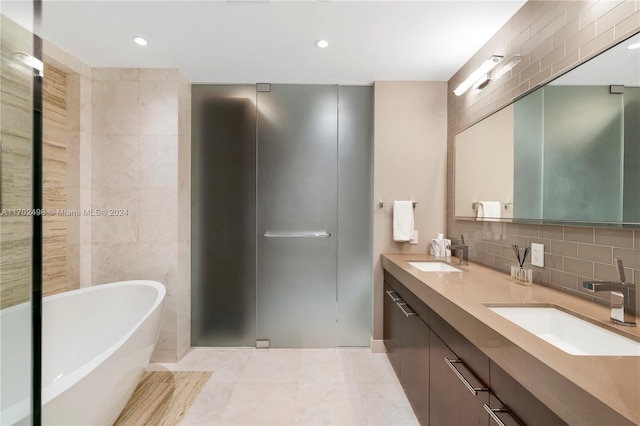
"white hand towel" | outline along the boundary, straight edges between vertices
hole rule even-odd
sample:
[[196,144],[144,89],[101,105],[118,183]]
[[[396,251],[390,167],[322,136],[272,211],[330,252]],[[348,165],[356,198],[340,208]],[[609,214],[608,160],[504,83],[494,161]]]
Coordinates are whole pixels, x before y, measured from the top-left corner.
[[410,240],[414,234],[414,226],[413,203],[412,201],[394,201],[393,218],[393,235],[394,241],[402,242],[406,242]]
[[501,216],[501,203],[497,201],[479,201],[477,209],[477,221],[499,221]]

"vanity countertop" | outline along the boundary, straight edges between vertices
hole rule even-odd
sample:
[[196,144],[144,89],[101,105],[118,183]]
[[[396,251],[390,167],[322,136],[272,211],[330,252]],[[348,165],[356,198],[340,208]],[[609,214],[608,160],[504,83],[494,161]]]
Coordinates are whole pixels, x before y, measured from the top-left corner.
[[640,327],[616,326],[609,322],[610,308],[540,285],[524,286],[513,283],[508,275],[474,263],[459,267],[457,258],[453,258],[452,264],[463,272],[423,272],[406,262],[443,260],[426,255],[382,255],[382,266],[482,351],[569,424],[592,425],[640,424],[640,356],[583,356],[571,355],[546,342],[492,311],[485,305],[496,304],[547,304],[554,305],[640,342]]

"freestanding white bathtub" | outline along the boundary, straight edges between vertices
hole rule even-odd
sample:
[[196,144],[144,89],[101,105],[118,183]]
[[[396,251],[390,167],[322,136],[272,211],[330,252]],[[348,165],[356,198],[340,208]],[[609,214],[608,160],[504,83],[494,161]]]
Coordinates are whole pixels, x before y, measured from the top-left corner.
[[[159,282],[138,280],[99,285],[50,296],[43,299],[42,379],[42,423],[48,425],[111,425],[115,421],[133,392],[153,352],[159,333],[166,290]],[[10,354],[11,346],[3,335],[2,356],[2,404],[0,418],[3,424],[23,423],[29,412],[29,383],[24,383],[28,373],[30,360],[28,354]],[[2,327],[22,319],[29,322],[30,310],[28,303],[1,310]],[[15,340],[24,340],[25,336],[16,336]]]

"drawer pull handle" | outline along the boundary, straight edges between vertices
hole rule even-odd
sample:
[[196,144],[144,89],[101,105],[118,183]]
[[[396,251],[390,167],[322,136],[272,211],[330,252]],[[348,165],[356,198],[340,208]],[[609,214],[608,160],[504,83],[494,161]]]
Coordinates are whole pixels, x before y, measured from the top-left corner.
[[[417,315],[406,303],[402,302],[397,302],[397,306],[399,307],[406,317],[414,316]],[[408,309],[408,310],[406,309],[407,307]]]
[[445,355],[444,359],[445,363],[451,368],[456,375],[462,382],[465,386],[473,395],[477,396],[477,393],[481,391],[488,391],[488,389],[483,387],[473,387],[470,383],[454,365],[454,363],[463,363],[463,361],[459,359],[450,360]]
[[386,291],[387,295],[394,301],[392,302],[396,302],[400,300],[402,299],[397,295],[397,294],[395,291],[387,290]]
[[522,425],[522,424],[509,410],[505,409],[495,409],[484,403],[484,409],[499,426],[506,426],[506,424],[500,419],[496,413],[505,413],[511,417],[517,424]]

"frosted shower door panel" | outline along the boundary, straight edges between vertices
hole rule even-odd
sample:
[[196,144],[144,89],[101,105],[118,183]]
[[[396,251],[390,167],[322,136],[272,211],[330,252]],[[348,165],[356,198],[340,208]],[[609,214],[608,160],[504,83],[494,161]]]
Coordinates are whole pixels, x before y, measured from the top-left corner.
[[609,87],[549,86],[544,88],[544,161],[543,218],[551,220],[577,220],[619,222],[622,218],[623,130],[623,95],[609,93]]
[[256,263],[256,138],[256,98],[255,85],[192,85],[192,235],[191,342],[193,346],[251,346],[255,345]]
[[338,346],[369,346],[372,328],[372,280],[373,262],[372,258],[373,198],[372,178],[373,164],[373,88],[364,86],[352,87],[340,86],[339,91],[339,107],[338,144],[339,148],[338,175],[338,226],[340,234],[338,240],[338,269],[337,278],[338,319],[337,342]]
[[[257,339],[270,339],[271,347],[336,347],[337,209],[337,86],[311,86],[271,85],[271,92],[258,92],[258,220]],[[320,235],[297,237],[288,234],[316,232]],[[276,237],[263,235],[266,233],[285,236]],[[321,235],[325,230],[330,236]]]

